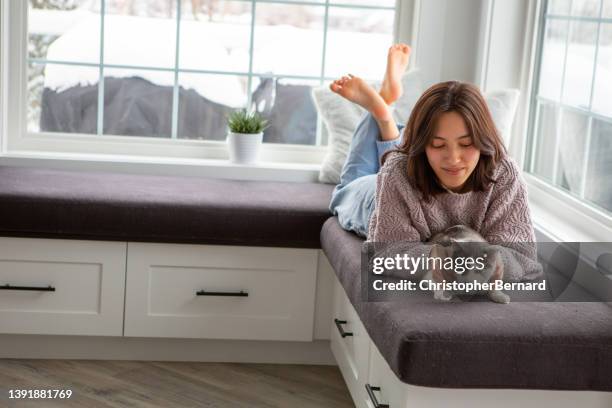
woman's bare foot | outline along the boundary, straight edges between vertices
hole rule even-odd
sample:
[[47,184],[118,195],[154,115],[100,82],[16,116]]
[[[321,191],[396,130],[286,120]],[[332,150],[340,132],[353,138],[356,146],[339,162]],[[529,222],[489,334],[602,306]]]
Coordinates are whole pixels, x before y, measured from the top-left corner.
[[391,121],[392,117],[390,109],[386,102],[376,90],[361,78],[349,74],[337,80],[330,84],[330,88],[333,92],[338,94],[352,102],[356,103],[365,109],[373,115],[375,119],[382,121]]
[[405,44],[395,44],[389,48],[387,60],[387,66],[385,76],[381,87],[380,94],[384,101],[389,105],[396,101],[403,93],[401,78],[408,65],[411,48]]

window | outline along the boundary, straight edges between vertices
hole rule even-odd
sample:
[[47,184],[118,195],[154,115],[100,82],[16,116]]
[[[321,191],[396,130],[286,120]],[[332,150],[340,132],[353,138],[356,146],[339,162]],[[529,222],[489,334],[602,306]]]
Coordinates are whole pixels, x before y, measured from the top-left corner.
[[608,214],[612,213],[612,0],[547,0],[543,4],[539,42],[531,111],[529,152],[526,163],[526,170],[546,182],[571,194]]
[[269,118],[271,124],[264,134],[264,142],[309,145],[326,144],[310,93],[312,88],[345,73],[349,67],[363,67],[352,73],[371,79],[379,79],[384,71],[386,49],[393,40],[395,0],[189,0],[28,0],[26,124],[27,134],[75,134],[102,137],[106,135],[155,137],[162,139],[199,139],[217,141],[225,139],[227,113],[236,108],[253,108]]

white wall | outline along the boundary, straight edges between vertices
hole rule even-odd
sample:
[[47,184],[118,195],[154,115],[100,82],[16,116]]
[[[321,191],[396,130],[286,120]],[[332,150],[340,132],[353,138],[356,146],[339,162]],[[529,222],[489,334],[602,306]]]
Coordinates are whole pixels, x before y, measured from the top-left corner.
[[[527,85],[526,80],[529,74],[529,57],[525,46],[531,44],[530,17],[529,11],[534,8],[535,0],[399,0],[401,14],[398,28],[399,40],[411,43],[414,47],[414,64],[421,69],[425,87],[441,81],[454,79],[474,83],[485,92],[507,88],[516,88],[522,90],[519,110],[515,119],[510,148],[510,152],[520,163],[527,116]],[[414,15],[407,16],[406,10],[409,6],[414,11]]]
[[[520,88],[521,80],[524,46],[526,40],[528,7],[529,0],[399,0],[400,8],[399,31],[399,40],[413,44],[415,62],[424,72],[427,86],[443,80],[456,79],[475,83],[487,91],[510,87]],[[413,21],[408,20],[414,16],[406,11],[412,7],[413,3],[416,15]]]
[[[482,6],[483,0],[415,0],[416,8],[416,18],[412,27],[407,25],[399,27],[400,41],[415,41],[415,64],[422,70],[425,86],[429,86],[437,82],[453,79],[472,82],[476,81],[479,64],[479,49]],[[409,0],[400,0],[401,6],[409,4]]]
[[485,91],[497,90],[507,88],[515,88],[521,91],[518,108],[515,117],[509,146],[509,153],[522,167],[527,131],[527,124],[529,116],[529,99],[530,77],[532,68],[533,36],[533,25],[537,12],[535,0],[483,0],[490,11],[488,38],[489,43],[487,48],[488,54],[484,56],[483,61],[480,86]]
[[484,91],[494,90],[508,87],[519,88],[521,84],[522,63],[525,40],[531,41],[526,37],[527,29],[528,0],[485,0],[491,8],[491,25],[489,33],[488,62],[485,66],[484,77],[481,85]]

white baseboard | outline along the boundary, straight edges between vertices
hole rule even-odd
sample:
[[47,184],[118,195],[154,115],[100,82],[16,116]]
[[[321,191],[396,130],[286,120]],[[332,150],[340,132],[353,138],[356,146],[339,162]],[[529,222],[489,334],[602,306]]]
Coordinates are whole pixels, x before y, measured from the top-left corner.
[[31,335],[18,335],[2,334],[0,338],[0,358],[37,359],[76,359],[99,360],[173,361],[216,362],[296,364],[337,365],[331,352],[329,340],[317,340],[310,342],[272,341],[218,340],[110,337]]

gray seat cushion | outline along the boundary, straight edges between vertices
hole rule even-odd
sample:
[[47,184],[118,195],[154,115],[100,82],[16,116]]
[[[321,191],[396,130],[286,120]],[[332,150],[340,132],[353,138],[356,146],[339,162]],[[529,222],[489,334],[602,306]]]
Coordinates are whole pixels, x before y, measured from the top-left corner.
[[328,207],[333,186],[316,183],[301,183],[225,180],[189,177],[150,176],[95,172],[78,172],[7,166],[0,167],[0,235],[13,236],[113,240],[235,245],[320,248],[319,234],[323,223],[330,215]]
[[439,303],[361,302],[360,258],[362,239],[340,227],[335,216],[326,221],[321,232],[321,244],[350,300],[360,317],[371,338],[400,380],[415,385],[451,388],[504,388],[612,391],[612,306],[606,303],[518,302],[502,305],[489,302]]

